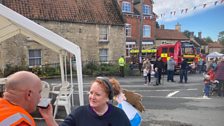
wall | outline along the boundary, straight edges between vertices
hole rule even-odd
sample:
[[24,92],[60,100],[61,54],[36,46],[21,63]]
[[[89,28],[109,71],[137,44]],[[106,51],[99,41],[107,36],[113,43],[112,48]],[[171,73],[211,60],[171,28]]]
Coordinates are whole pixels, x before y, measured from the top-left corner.
[[[125,37],[124,26],[110,26],[109,37],[109,42],[104,44],[99,42],[99,30],[98,25],[92,24],[81,24],[67,23],[47,21],[48,22],[42,21],[35,21],[39,24],[63,37],[80,46],[82,55],[82,61],[87,61],[92,60],[99,61],[99,48],[108,48],[109,52],[108,53],[108,61],[117,61],[120,55],[125,55]],[[21,35],[17,35],[5,41],[0,44],[0,66],[3,67],[7,64],[12,64],[17,65],[28,64],[28,49],[42,49],[42,64],[49,63],[58,63],[59,59],[58,54],[43,46],[38,43],[31,40],[27,41],[27,37]]]

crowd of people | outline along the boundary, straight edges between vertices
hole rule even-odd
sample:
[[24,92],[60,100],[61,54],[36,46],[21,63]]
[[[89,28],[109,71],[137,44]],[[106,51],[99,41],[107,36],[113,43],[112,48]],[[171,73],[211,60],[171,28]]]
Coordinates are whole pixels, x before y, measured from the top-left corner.
[[[223,57],[214,59],[215,60],[209,61],[209,62],[202,59],[203,58],[199,59],[198,63],[194,62],[190,63],[192,64],[187,63],[186,59],[182,58],[180,65],[179,78],[179,83],[188,83],[188,74],[191,73],[197,73],[202,74],[203,72],[204,78],[204,97],[207,97],[213,93],[212,91],[216,91],[218,96],[224,96],[224,68],[224,55]],[[161,84],[161,78],[163,73],[168,75],[167,76],[167,82],[171,81],[172,82],[177,82],[174,80],[175,70],[175,66],[178,64],[174,61],[173,56],[172,56],[168,59],[166,65],[161,59],[161,57],[157,58],[153,65],[151,64],[150,59],[146,58],[144,59],[142,67],[143,67],[144,85],[152,84],[151,83],[151,73],[154,73],[155,81],[155,86]],[[214,88],[210,89],[212,84]]]
[[[177,82],[174,80],[175,70],[177,64],[174,60],[173,56],[171,56],[167,62],[167,64],[166,64],[163,62],[161,57],[157,58],[155,62],[154,61],[153,66],[149,58],[146,58],[144,59],[142,67],[143,67],[143,74],[145,82],[144,85],[147,85],[152,84],[151,81],[151,73],[153,73],[155,78],[156,78],[155,84],[153,84],[154,86],[162,84],[161,83],[162,77],[164,73],[167,74],[167,82],[171,81],[172,82]],[[186,84],[188,80],[188,75],[187,77],[188,71],[190,66],[185,59],[182,58],[182,61],[180,65],[180,76],[179,83],[183,83],[183,80]]]
[[223,97],[224,95],[224,56],[222,57],[218,60],[217,59],[213,60],[209,63],[207,63],[207,67],[208,65],[206,72],[202,75],[204,75],[204,97],[208,97],[214,93],[215,92],[216,92],[218,96]]

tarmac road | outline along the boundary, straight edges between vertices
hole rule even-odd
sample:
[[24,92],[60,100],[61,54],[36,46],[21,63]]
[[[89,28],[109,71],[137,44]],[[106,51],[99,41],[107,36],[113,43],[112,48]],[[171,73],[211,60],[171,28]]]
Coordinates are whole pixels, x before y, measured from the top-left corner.
[[[153,85],[145,86],[144,83],[144,79],[139,76],[120,78],[121,77],[116,77],[120,82],[123,88],[135,91],[143,95],[143,104],[147,110],[141,114],[143,119],[141,126],[223,126],[224,122],[223,118],[224,116],[224,99],[216,96],[212,96],[207,99],[203,98],[203,86],[202,75],[197,74],[189,75],[189,80],[187,84],[180,84],[176,82],[166,82],[166,76],[164,76],[163,84],[158,86],[151,86]],[[85,97],[84,103],[88,103],[87,90],[88,92],[90,83],[94,78],[84,77],[84,99]],[[66,115],[65,114],[64,108],[59,108],[60,113],[55,117],[63,119]],[[78,95],[77,86],[75,88],[74,100],[76,98],[75,102],[76,108],[79,104],[78,99]],[[50,83],[55,82],[59,82],[59,79],[52,79],[46,80]],[[37,121],[39,126],[43,126],[45,125],[43,121]],[[175,80],[179,82],[179,76],[175,74]],[[34,115],[38,117],[38,114]]]

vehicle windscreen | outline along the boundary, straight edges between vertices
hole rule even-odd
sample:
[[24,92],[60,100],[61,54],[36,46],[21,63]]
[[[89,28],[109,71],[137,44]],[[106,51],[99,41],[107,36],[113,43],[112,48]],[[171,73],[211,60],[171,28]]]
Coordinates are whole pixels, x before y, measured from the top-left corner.
[[195,54],[195,51],[193,47],[189,46],[185,47],[182,48],[182,53],[185,54]]

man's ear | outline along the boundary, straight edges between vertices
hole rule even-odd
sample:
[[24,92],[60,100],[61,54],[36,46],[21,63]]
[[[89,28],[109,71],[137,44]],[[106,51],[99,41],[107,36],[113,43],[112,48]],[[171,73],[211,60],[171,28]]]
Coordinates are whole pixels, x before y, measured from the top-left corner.
[[32,91],[30,90],[26,90],[25,96],[26,100],[30,100],[31,99],[31,95]]

